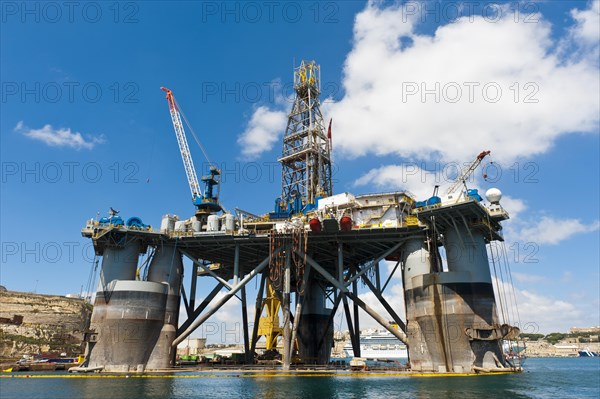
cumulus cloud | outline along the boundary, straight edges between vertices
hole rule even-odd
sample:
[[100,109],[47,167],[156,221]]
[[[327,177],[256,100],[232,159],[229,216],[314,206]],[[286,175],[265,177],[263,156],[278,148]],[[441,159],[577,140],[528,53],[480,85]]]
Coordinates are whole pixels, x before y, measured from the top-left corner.
[[[499,161],[505,162],[546,152],[560,136],[574,132],[597,133],[600,83],[597,56],[599,0],[594,0],[585,10],[574,9],[564,17],[571,18],[572,25],[563,37],[552,38],[550,24],[539,14],[516,21],[508,6],[498,6],[498,18],[489,19],[485,14],[460,17],[439,26],[432,35],[418,33],[423,14],[406,9],[419,3],[385,5],[373,0],[355,18],[352,49],[345,59],[342,83],[344,95],[340,101],[326,100],[323,107],[326,116],[336,120],[336,151],[347,157],[396,154],[408,158],[426,160],[463,161],[486,149],[492,149]],[[283,131],[286,111],[277,103],[273,109],[263,105],[255,109],[246,129],[238,139],[245,157],[254,158],[271,149]]]
[[357,179],[354,183],[355,187],[376,185],[375,186],[389,191],[394,190],[399,190],[407,192],[418,198],[423,198],[431,196],[433,188],[436,184],[446,186],[448,182],[441,171],[429,171],[416,164],[410,163],[399,165],[387,165],[372,169]]
[[549,244],[553,245],[566,240],[577,234],[595,232],[600,228],[600,222],[596,221],[589,224],[586,224],[576,219],[564,218],[564,219],[547,216],[542,216],[537,222],[532,225],[522,228],[519,233],[519,237],[525,240],[529,239],[539,244]]
[[522,325],[522,331],[528,333],[549,333],[555,331],[568,331],[569,328],[575,325],[595,325],[594,315],[588,318],[583,311],[581,307],[568,301],[547,296],[528,290],[517,290],[516,292],[520,317]]
[[286,111],[272,110],[265,106],[260,106],[254,110],[252,117],[251,117],[245,130],[240,136],[237,141],[241,148],[242,154],[249,159],[256,159],[264,152],[271,150],[282,134],[287,122],[287,116]]
[[571,11],[572,18],[576,21],[576,25],[571,30],[571,32],[575,38],[583,41],[586,45],[594,47],[597,49],[600,43],[600,0],[595,0],[590,3],[590,7],[588,9],[582,10],[575,9]]
[[95,136],[89,134],[83,135],[79,132],[74,132],[69,128],[53,128],[52,125],[48,124],[39,129],[30,128],[25,126],[23,121],[19,121],[14,130],[34,140],[40,141],[51,147],[63,147],[72,148],[77,150],[84,149],[93,149],[96,145],[104,143],[105,139],[103,135]]
[[[416,163],[410,162],[397,165],[387,165],[371,169],[354,181],[353,185],[357,187],[368,186],[373,186],[386,191],[398,190],[407,192],[417,199],[424,199],[432,195],[434,186],[439,185],[439,194],[445,193],[451,184],[455,182],[458,171],[462,172],[466,168],[466,164],[452,163],[442,164],[438,163],[436,170],[428,170],[426,162]],[[517,218],[527,207],[524,200],[506,195],[502,195],[502,205],[512,218]],[[486,189],[490,188],[490,184],[484,184],[475,173],[467,179],[467,187],[478,189],[483,198]]]
[[518,282],[523,283],[537,283],[547,281],[547,278],[544,276],[529,274],[516,272],[512,272],[512,275],[514,279]]
[[[598,132],[599,84],[598,65],[586,57],[569,58],[556,49],[559,43],[551,35],[551,26],[539,14],[537,23],[514,22],[512,12],[503,12],[497,21],[492,22],[480,16],[458,18],[455,22],[439,26],[433,35],[417,34],[418,25],[408,17],[402,6],[382,7],[380,2],[371,2],[355,19],[353,48],[346,58],[343,77],[344,97],[327,108],[336,123],[336,148],[347,156],[356,157],[371,154],[383,155],[391,154],[420,159],[465,160],[484,149],[492,149],[499,160],[507,162],[547,151],[559,136],[575,132]],[[573,36],[593,37],[594,9],[598,6],[595,1],[588,11],[573,10]]]
[[[597,325],[598,309],[597,294],[593,292],[587,292],[576,295],[564,295],[560,298],[555,296],[556,292],[549,294],[542,294],[533,289],[522,289],[517,286],[512,287],[499,279],[493,278],[498,314],[501,321],[520,327],[521,331],[525,333],[548,333],[558,331],[566,331],[573,326],[588,326]],[[528,275],[513,272],[512,275],[515,281],[523,282],[551,284],[556,282],[542,276]]]
[[[573,326],[579,326],[596,325],[598,300],[588,299],[594,297],[594,293],[577,299],[559,298],[550,295],[542,294],[534,290],[528,290],[512,287],[498,278],[493,277],[499,320],[521,327],[522,332],[531,333],[549,333],[555,331],[566,331]],[[384,295],[386,299],[404,321],[405,319],[405,309],[403,292],[399,274],[393,278],[393,285],[387,288]],[[387,312],[370,291],[359,294],[361,299],[386,319]],[[543,276],[512,272],[513,279],[518,282],[533,283],[552,282]],[[374,328],[382,328],[361,309],[360,314],[360,321],[361,329]],[[346,329],[345,316],[340,305],[336,317],[335,329]],[[336,321],[342,320],[341,324]]]
[[[389,304],[403,321],[406,321],[405,311],[404,296],[401,280],[401,273],[398,269],[384,293],[383,296]],[[381,304],[374,294],[367,288],[367,290],[359,293],[359,298],[386,320],[392,321],[392,318]],[[359,315],[360,330],[376,328],[383,329],[383,327],[369,315],[360,308]],[[336,314],[334,329],[338,330],[347,330],[347,325],[343,306],[341,303]],[[390,273],[396,262],[386,265],[382,261],[382,279],[381,284],[383,285],[388,276],[383,271],[387,269]],[[352,307],[353,302],[349,299],[349,305]]]
[[[226,303],[213,315],[193,332],[190,335],[191,338],[207,338],[207,343],[212,344],[243,344],[243,330],[241,308],[241,302],[237,297],[233,297]],[[254,319],[255,307],[251,299],[252,295],[247,295],[248,302],[247,306],[248,316],[248,320],[251,325],[250,330],[251,334],[252,324]],[[180,325],[188,318],[182,302],[180,309],[179,316]],[[213,298],[213,303],[219,301],[226,293],[226,291],[222,291]],[[212,304],[202,313],[203,315],[212,308]],[[187,343],[185,340],[179,346],[186,347]],[[201,303],[205,298],[199,298],[196,303]]]
[[517,219],[520,214],[528,208],[524,200],[516,198],[509,196],[503,196],[501,202],[502,206],[509,214],[512,219]]

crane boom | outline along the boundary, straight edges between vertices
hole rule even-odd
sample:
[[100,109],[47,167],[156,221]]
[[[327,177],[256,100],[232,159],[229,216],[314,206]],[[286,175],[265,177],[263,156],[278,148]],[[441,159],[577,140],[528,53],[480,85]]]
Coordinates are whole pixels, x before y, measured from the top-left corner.
[[196,203],[200,197],[202,199],[202,194],[189,148],[186,137],[180,114],[177,104],[173,95],[172,91],[164,87],[160,89],[166,92],[166,98],[168,101],[170,113],[176,136],[188,182],[192,197],[193,202]]
[[490,154],[490,151],[482,151],[463,173],[459,176],[453,184],[447,189],[447,194],[451,194],[457,190],[460,186],[464,184],[469,177],[475,170],[486,156]]

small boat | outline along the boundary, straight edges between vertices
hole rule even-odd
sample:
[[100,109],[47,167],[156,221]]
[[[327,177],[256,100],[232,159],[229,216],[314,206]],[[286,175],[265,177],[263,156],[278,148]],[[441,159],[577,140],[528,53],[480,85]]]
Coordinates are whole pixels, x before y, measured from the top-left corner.
[[354,357],[356,358],[352,358],[349,364],[351,370],[357,371],[358,370],[366,370],[367,368],[366,359],[364,358],[360,358]]
[[13,371],[13,367],[8,368],[1,371],[3,372],[11,372]]
[[85,367],[79,366],[77,367],[73,367],[68,370],[68,372],[73,373],[82,373],[95,372],[97,373],[103,370],[104,366],[90,367]]
[[584,348],[583,350],[578,351],[579,355],[579,357],[600,357],[600,354],[597,352],[592,351],[588,348]]

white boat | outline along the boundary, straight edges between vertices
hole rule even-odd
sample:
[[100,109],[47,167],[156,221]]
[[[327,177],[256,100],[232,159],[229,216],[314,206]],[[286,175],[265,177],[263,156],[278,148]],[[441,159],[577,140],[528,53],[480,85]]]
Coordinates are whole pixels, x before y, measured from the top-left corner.
[[579,357],[599,357],[600,355],[598,352],[591,351],[588,347],[587,347],[582,350],[580,350],[578,351],[579,355]]
[[[408,351],[406,345],[396,337],[386,330],[366,330],[361,332],[360,339],[360,354],[361,358],[372,359],[408,359]],[[348,341],[343,348],[344,353],[346,357],[354,357],[351,341]]]

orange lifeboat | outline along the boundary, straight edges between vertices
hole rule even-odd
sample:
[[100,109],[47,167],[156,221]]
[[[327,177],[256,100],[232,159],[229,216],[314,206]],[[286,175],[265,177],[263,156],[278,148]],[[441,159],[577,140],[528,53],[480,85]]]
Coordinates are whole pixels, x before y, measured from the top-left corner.
[[316,218],[312,218],[309,222],[309,226],[312,232],[319,233],[322,231],[322,227],[321,223],[319,219],[315,217]]
[[351,217],[347,216],[343,216],[340,220],[340,230],[343,231],[351,231],[353,223]]

